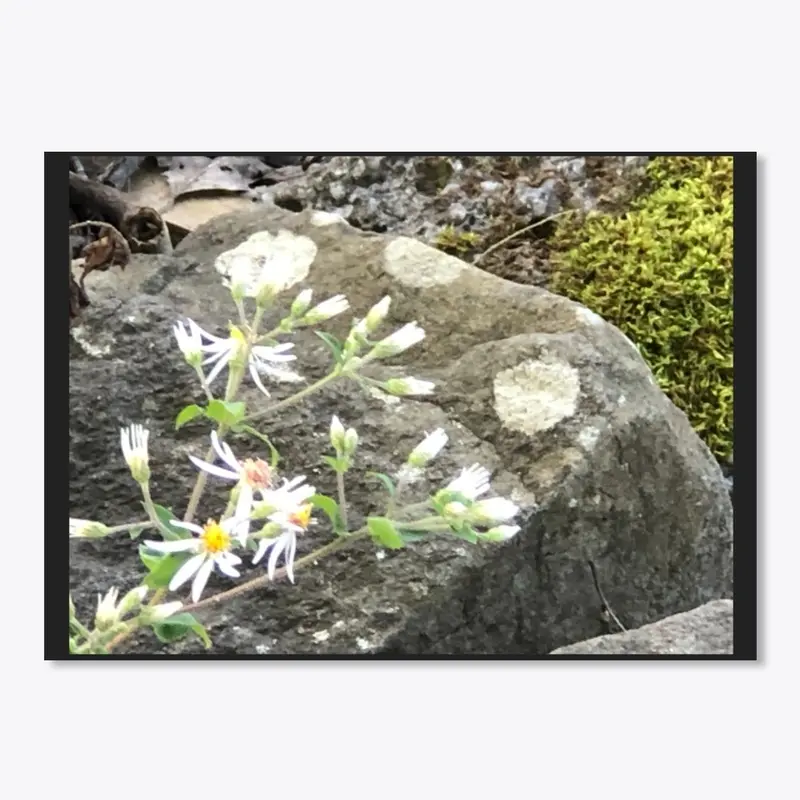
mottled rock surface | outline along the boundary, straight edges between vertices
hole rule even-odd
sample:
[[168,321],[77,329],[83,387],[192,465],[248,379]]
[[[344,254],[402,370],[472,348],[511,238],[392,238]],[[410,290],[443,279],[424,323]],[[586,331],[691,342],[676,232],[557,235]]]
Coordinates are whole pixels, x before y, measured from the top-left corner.
[[[682,414],[662,394],[635,348],[621,333],[579,305],[536,288],[507,282],[408,238],[357,231],[334,215],[261,207],[249,213],[218,218],[186,237],[173,256],[136,256],[126,270],[95,274],[87,284],[93,302],[72,334],[70,376],[70,515],[117,524],[141,517],[140,497],[119,451],[119,427],[135,422],[149,426],[154,500],[183,510],[194,473],[187,454],[205,454],[209,430],[199,423],[174,431],[175,414],[188,402],[203,400],[170,331],[175,319],[188,316],[220,334],[236,313],[214,267],[214,258],[258,231],[286,229],[312,237],[319,250],[307,280],[279,301],[284,312],[298,290],[310,286],[319,300],[344,291],[358,317],[385,294],[393,296],[386,332],[414,319],[428,332],[425,341],[374,372],[379,377],[410,375],[438,383],[434,396],[388,402],[363,394],[352,384],[336,384],[276,418],[268,429],[291,474],[305,474],[325,493],[336,492],[330,474],[320,466],[332,413],[361,435],[358,468],[347,475],[354,522],[384,506],[378,482],[364,478],[361,469],[393,473],[425,431],[444,426],[451,443],[434,463],[420,492],[437,488],[476,460],[491,470],[493,488],[523,506],[518,537],[505,544],[473,546],[446,537],[379,554],[367,541],[298,573],[297,586],[283,581],[202,615],[219,653],[544,654],[566,644],[608,633],[586,560],[593,559],[607,600],[627,627],[635,628],[732,593],[732,509],[719,467]],[[80,615],[91,614],[98,591],[136,586],[141,564],[129,539],[71,540],[70,586]],[[329,355],[318,338],[308,331],[296,337],[299,371],[311,382],[329,372]],[[204,652],[195,639],[166,648],[149,635],[130,643],[137,652]],[[228,485],[212,481],[201,508],[200,518],[218,514]],[[332,537],[322,520],[299,542],[299,557]],[[323,327],[344,336],[352,318],[348,313]],[[234,450],[257,453],[253,440],[232,438]],[[261,396],[247,384],[244,398],[255,403]],[[294,387],[278,384],[273,395],[285,397]],[[230,585],[212,577],[210,591]]]
[[551,655],[698,655],[733,654],[733,601],[728,598],[707,603],[693,610],[674,615],[637,629],[598,637],[556,649]]

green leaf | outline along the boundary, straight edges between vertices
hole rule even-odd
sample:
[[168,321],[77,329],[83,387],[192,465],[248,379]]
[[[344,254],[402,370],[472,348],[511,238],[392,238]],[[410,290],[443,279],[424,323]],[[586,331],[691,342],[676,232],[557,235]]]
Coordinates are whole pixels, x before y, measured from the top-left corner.
[[149,572],[148,576],[144,579],[144,584],[150,588],[164,588],[168,586],[170,581],[179,568],[187,559],[188,554],[181,553],[175,554],[156,554],[148,550],[144,545],[140,545],[139,552],[140,558]]
[[417,542],[423,540],[427,537],[427,533],[406,531],[400,531],[400,535],[405,543],[412,543]]
[[158,529],[165,540],[170,541],[191,538],[191,532],[183,528],[172,525],[172,521],[176,518],[170,509],[164,507],[154,503],[155,512],[163,528]]
[[273,445],[267,436],[261,433],[253,427],[243,423],[239,423],[231,428],[236,432],[241,432],[246,433],[257,438],[266,444],[270,450],[271,458],[270,464],[273,469],[277,466],[281,459],[279,452]]
[[326,345],[331,352],[337,364],[340,363],[342,359],[342,345],[337,338],[330,334],[315,330],[314,332]]
[[189,613],[181,613],[172,616],[161,622],[153,623],[152,627],[155,634],[160,641],[167,643],[177,641],[191,632],[195,634],[203,643],[206,649],[210,648],[212,643],[204,627]]
[[478,542],[478,538],[477,533],[470,526],[465,524],[456,528],[456,527],[451,528],[452,533],[459,538],[473,544]]
[[183,408],[176,417],[175,424],[175,429],[180,429],[181,427],[199,416],[203,416],[205,412],[203,408],[195,404],[191,404]]
[[404,547],[405,543],[402,536],[397,530],[391,520],[383,517],[371,517],[367,519],[367,524],[371,535],[376,542],[390,549],[399,549]]
[[394,496],[396,489],[394,484],[390,477],[384,473],[368,472],[365,474],[369,477],[375,477],[385,486],[390,496]]
[[334,530],[338,534],[346,533],[341,517],[338,504],[334,499],[328,496],[320,494],[315,494],[310,499],[311,504],[319,508],[327,515],[330,520]]
[[346,473],[350,466],[350,460],[344,457],[340,458],[325,455],[321,458],[337,473]]
[[215,399],[210,401],[205,411],[206,416],[215,421],[229,426],[233,426],[240,422],[245,416],[246,408],[245,403],[240,401],[227,402],[219,399]]

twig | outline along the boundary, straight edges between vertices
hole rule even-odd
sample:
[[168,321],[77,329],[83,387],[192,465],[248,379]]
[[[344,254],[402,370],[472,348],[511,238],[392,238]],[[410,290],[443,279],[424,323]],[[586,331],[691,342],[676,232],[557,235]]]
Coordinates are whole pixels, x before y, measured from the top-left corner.
[[473,265],[477,265],[478,262],[490,253],[509,242],[511,240],[535,228],[553,220],[561,216],[571,213],[575,213],[575,209],[568,209],[538,221],[522,228],[505,237],[488,248],[483,252],[477,255],[473,260]]
[[601,602],[601,612],[609,615],[623,632],[626,632],[627,630],[614,613],[607,601],[600,587],[598,579],[597,572],[594,562],[589,559],[588,562],[592,575],[594,585]]

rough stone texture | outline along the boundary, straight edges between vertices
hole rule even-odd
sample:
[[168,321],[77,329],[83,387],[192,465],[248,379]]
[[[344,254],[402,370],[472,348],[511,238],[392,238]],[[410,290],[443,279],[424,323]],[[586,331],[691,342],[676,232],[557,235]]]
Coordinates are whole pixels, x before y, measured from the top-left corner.
[[593,655],[689,655],[733,654],[733,601],[728,598],[707,603],[690,611],[674,615],[635,630],[602,636],[556,649],[551,655],[585,654]]
[[[593,559],[607,600],[626,626],[634,628],[732,593],[732,509],[719,467],[682,414],[662,394],[635,349],[620,332],[576,304],[533,287],[514,284],[424,248],[411,239],[360,232],[334,216],[267,208],[215,219],[185,238],[172,257],[137,256],[126,270],[92,275],[86,285],[93,299],[71,341],[70,452],[71,515],[117,524],[141,517],[140,498],[119,450],[119,427],[135,422],[149,426],[154,500],[183,510],[195,472],[186,456],[206,452],[209,429],[199,423],[174,431],[174,417],[183,404],[203,399],[170,331],[175,319],[189,315],[209,330],[221,332],[236,313],[213,265],[215,257],[259,231],[288,229],[312,237],[319,250],[307,280],[280,300],[284,312],[299,289],[312,286],[317,300],[344,291],[358,317],[386,293],[393,297],[386,333],[415,318],[427,332],[426,340],[373,373],[381,377],[409,375],[438,382],[434,396],[388,402],[362,393],[354,384],[336,384],[275,419],[268,429],[291,474],[306,474],[323,493],[336,492],[329,473],[320,466],[332,413],[360,431],[359,468],[393,473],[424,432],[442,425],[451,442],[432,466],[419,492],[443,486],[462,467],[477,461],[491,469],[493,488],[523,506],[521,533],[507,544],[473,546],[445,537],[377,555],[370,542],[342,551],[299,573],[295,587],[283,581],[203,615],[219,653],[545,654],[565,644],[607,633],[586,559]],[[80,615],[91,614],[99,591],[136,586],[141,564],[129,539],[71,540],[71,589]],[[384,505],[380,487],[357,469],[347,476],[354,523]],[[310,382],[328,373],[328,353],[312,332],[296,336],[299,369]],[[204,652],[196,639],[165,648],[148,634],[130,645],[140,652]],[[212,480],[200,510],[201,518],[219,513],[227,485]],[[330,540],[328,526],[322,520],[299,544],[298,557]],[[344,336],[352,318],[348,313],[327,323],[325,329]],[[258,452],[252,439],[232,439],[235,452]],[[262,397],[246,383],[245,399],[254,403]],[[295,389],[277,384],[273,395],[279,399]],[[230,585],[212,577],[210,590]]]

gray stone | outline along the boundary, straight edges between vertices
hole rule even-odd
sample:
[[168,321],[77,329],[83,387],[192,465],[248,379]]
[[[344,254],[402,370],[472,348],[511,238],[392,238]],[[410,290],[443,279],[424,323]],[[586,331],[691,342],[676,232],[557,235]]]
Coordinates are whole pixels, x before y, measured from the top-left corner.
[[696,655],[733,654],[733,601],[729,599],[720,599],[705,604],[690,611],[674,615],[634,630],[601,636],[559,648],[553,651],[552,655],[582,654],[587,655]]
[[[141,422],[149,429],[154,500],[182,512],[195,472],[187,455],[206,453],[209,429],[198,423],[174,431],[175,414],[187,403],[203,399],[170,333],[175,320],[187,316],[221,334],[236,313],[214,267],[214,259],[258,231],[287,229],[313,238],[319,251],[306,281],[279,300],[284,312],[296,292],[309,285],[319,300],[344,291],[353,309],[323,327],[339,337],[385,293],[393,297],[386,332],[414,319],[428,332],[424,341],[371,374],[375,377],[408,375],[437,382],[434,395],[388,403],[347,384],[334,384],[295,408],[277,415],[266,430],[282,454],[288,475],[304,474],[324,493],[335,494],[335,483],[321,463],[332,413],[358,428],[361,439],[357,465],[347,476],[354,525],[385,502],[380,486],[361,470],[393,473],[425,431],[444,426],[451,440],[418,488],[422,496],[453,478],[460,468],[478,461],[492,471],[492,488],[522,506],[519,535],[505,544],[469,546],[445,536],[381,554],[367,541],[298,572],[296,586],[283,581],[201,614],[214,640],[214,653],[546,654],[559,647],[607,632],[586,559],[594,560],[608,602],[626,626],[632,629],[732,593],[732,509],[719,467],[682,414],[657,387],[650,371],[624,335],[578,304],[536,288],[502,280],[409,238],[360,232],[332,215],[294,214],[277,207],[260,207],[248,213],[218,217],[187,236],[171,256],[136,256],[126,270],[92,274],[86,284],[93,303],[72,333],[70,373],[70,516],[118,524],[141,518],[140,498],[119,450],[119,428]],[[80,615],[92,615],[98,592],[135,587],[142,570],[133,544],[127,539],[71,540],[70,585]],[[296,336],[297,367],[309,382],[329,371],[329,354],[312,331]],[[165,646],[145,634],[126,646],[137,652],[205,652],[195,639]],[[218,514],[229,486],[210,480],[199,518]],[[299,543],[298,558],[331,540],[324,518]],[[232,437],[234,452],[261,454],[251,438]],[[242,398],[253,404],[263,399],[248,382]],[[212,577],[208,591],[229,587],[229,581]],[[275,385],[277,400],[295,390],[288,384]],[[244,576],[263,573],[245,563]]]

